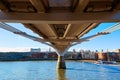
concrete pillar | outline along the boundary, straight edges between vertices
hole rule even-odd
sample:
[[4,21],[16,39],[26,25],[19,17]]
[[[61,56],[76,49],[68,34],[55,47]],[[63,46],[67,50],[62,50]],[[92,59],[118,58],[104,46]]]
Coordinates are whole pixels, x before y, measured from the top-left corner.
[[66,69],[66,64],[65,63],[64,56],[58,55],[58,59],[57,66],[58,69]]

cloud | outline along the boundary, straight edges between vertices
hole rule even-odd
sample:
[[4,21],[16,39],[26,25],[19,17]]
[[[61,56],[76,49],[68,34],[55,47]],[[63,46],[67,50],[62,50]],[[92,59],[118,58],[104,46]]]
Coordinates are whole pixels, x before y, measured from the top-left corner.
[[0,47],[0,52],[29,52],[30,51],[30,47],[20,47],[14,48],[4,47]]
[[[35,49],[40,48],[40,47],[17,47],[13,48],[9,47],[0,47],[0,52],[30,52],[31,48]],[[53,48],[49,47],[41,47],[41,50],[42,51],[47,51],[52,50],[50,51],[55,51]]]

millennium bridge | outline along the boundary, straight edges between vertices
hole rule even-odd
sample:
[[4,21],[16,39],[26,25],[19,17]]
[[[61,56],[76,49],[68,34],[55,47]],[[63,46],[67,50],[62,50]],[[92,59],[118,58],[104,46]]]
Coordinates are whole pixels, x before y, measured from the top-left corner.
[[[120,4],[120,0],[0,0],[0,27],[13,33],[39,42],[52,47],[55,49],[58,55],[58,59],[57,68],[60,69],[65,69],[66,67],[64,57],[64,55],[70,47],[74,46],[83,42],[85,42],[97,37],[100,36],[109,34],[116,30],[120,29]],[[105,22],[117,22],[114,26],[110,26],[110,28],[100,32],[84,38],[82,38],[82,36],[98,26],[100,23],[104,23]],[[7,24],[5,24],[9,22],[12,23],[19,23],[23,24],[25,28],[27,28],[31,30],[35,33],[39,35],[39,37],[37,37],[30,35]]]

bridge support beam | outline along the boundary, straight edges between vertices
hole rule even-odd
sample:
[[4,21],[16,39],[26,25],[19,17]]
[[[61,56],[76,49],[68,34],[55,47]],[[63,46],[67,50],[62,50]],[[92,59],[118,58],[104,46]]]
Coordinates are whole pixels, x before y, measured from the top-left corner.
[[66,64],[65,63],[64,56],[58,55],[58,60],[57,65],[57,69],[66,69]]

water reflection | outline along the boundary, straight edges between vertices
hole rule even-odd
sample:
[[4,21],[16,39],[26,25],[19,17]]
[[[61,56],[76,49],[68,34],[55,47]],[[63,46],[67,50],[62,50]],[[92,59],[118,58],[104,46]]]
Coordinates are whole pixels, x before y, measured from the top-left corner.
[[23,62],[0,62],[0,80],[120,80],[120,66],[118,65],[119,66],[105,65],[98,65],[90,63],[82,63],[73,61],[71,62],[67,62],[67,69],[63,70],[65,69],[57,69],[56,71],[56,61],[27,61]]
[[66,70],[64,69],[58,69],[57,72],[58,80],[67,80],[66,77]]

